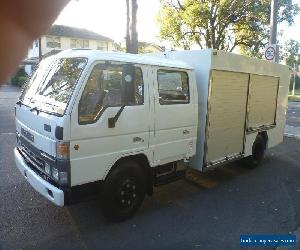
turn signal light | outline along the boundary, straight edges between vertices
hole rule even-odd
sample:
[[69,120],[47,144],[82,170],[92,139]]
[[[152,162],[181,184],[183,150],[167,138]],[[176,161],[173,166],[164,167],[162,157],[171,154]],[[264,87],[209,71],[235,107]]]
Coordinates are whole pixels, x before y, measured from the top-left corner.
[[56,147],[56,155],[57,159],[64,160],[68,160],[70,155],[70,142],[68,141],[58,141]]

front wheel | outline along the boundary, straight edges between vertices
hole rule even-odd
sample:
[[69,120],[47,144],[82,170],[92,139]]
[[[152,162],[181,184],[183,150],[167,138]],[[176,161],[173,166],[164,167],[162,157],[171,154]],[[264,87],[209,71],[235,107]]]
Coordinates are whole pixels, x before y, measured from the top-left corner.
[[146,191],[145,179],[145,175],[143,169],[135,162],[133,161],[121,162],[116,168],[114,168],[105,181],[102,193],[102,209],[104,214],[109,220],[117,222],[125,220],[133,216],[138,209],[141,205],[144,199]]
[[265,153],[266,146],[266,142],[264,138],[260,135],[258,135],[255,140],[252,147],[252,155],[247,157],[243,159],[243,162],[247,168],[253,169],[259,166],[259,165],[262,161],[264,157]]

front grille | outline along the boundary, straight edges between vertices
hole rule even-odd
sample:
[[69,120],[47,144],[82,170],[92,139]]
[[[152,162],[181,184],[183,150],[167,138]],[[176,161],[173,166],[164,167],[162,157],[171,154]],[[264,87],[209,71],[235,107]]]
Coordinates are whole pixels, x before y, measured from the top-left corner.
[[52,179],[50,175],[49,175],[44,171],[44,167],[42,164],[41,166],[42,160],[39,159],[34,157],[36,155],[29,150],[29,149],[24,146],[19,145],[18,148],[19,151],[23,158],[26,162],[28,166],[29,167],[36,173],[46,181],[53,185],[54,186],[59,188],[59,185]]
[[43,172],[44,172],[44,166],[45,162],[36,155],[30,150],[22,143],[19,144],[21,144],[19,148],[21,148],[20,149],[24,155],[25,156],[25,160],[32,164],[34,167]]

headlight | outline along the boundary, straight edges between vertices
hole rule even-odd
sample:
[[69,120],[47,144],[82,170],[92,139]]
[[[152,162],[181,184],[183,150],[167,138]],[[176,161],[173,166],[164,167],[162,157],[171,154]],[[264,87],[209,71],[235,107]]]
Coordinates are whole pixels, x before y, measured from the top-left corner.
[[61,172],[56,169],[57,168],[52,167],[52,177],[61,184],[67,184],[68,182],[68,172]]
[[46,162],[44,168],[46,173],[49,175],[51,175],[51,168],[49,164],[47,163]]
[[59,172],[56,168],[52,167],[52,176],[57,182],[59,179]]
[[62,184],[67,184],[68,182],[68,173],[66,172],[59,172],[59,183]]

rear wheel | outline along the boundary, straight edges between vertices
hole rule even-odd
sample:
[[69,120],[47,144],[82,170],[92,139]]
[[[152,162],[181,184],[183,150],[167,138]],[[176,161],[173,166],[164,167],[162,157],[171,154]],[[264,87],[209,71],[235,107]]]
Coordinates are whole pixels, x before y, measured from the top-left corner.
[[146,191],[146,186],[145,175],[143,169],[135,162],[133,161],[121,162],[116,168],[114,168],[107,178],[104,184],[102,195],[102,209],[104,214],[109,220],[114,221],[122,221],[134,215],[141,205],[144,199]]
[[252,155],[245,158],[243,160],[244,163],[247,168],[253,169],[259,166],[259,165],[262,161],[264,157],[265,153],[266,146],[266,142],[264,138],[260,135],[258,135],[255,140],[252,147]]

